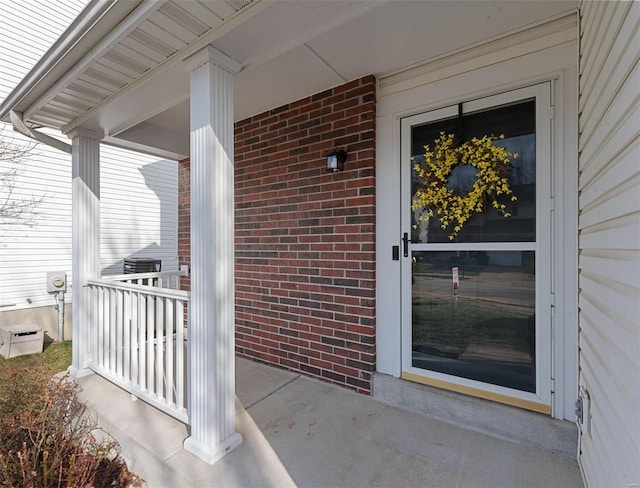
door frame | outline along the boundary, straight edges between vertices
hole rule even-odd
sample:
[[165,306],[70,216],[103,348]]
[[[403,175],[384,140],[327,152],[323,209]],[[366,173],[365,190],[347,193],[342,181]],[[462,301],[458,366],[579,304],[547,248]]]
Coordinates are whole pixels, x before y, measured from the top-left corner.
[[[577,59],[578,39],[577,17],[572,15],[528,29],[526,43],[518,34],[493,41],[490,50],[483,44],[413,67],[379,77],[376,101],[376,319],[376,373],[397,378],[401,377],[400,284],[400,261],[394,259],[394,247],[402,244],[399,217],[400,193],[400,118],[468,100],[547,81],[552,82],[553,122],[552,140],[553,148],[552,186],[555,199],[553,215],[554,271],[552,278],[555,324],[552,347],[552,372],[553,380],[552,416],[557,419],[575,420],[575,401],[577,396],[578,372],[578,132],[577,120],[578,108]],[[377,385],[374,378],[374,396]]]
[[[551,187],[552,145],[552,83],[550,81],[462,102],[463,114],[535,98],[536,105],[536,241],[523,243],[480,243],[484,250],[512,250],[535,251],[535,337],[536,393],[531,393],[469,379],[412,367],[411,280],[411,251],[406,258],[401,252],[401,355],[401,378],[496,401],[544,413],[551,414],[552,393],[552,315],[551,310],[552,244],[552,191]],[[407,162],[411,155],[411,126],[458,116],[458,105],[450,105],[441,108],[406,117],[400,119],[401,202],[400,207],[401,234],[405,232],[411,233],[411,225],[409,207],[411,184],[410,166]],[[423,243],[409,246],[410,250],[436,251],[475,250],[478,243]]]

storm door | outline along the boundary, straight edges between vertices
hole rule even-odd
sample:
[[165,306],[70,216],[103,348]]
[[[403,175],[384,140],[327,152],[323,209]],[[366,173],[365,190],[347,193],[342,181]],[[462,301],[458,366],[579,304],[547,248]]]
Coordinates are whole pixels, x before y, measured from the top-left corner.
[[[550,84],[546,83],[403,118],[401,122],[402,202],[402,240],[400,256],[402,263],[402,369],[404,378],[550,414],[551,389],[550,206]],[[487,158],[486,151],[494,151],[495,156]],[[478,143],[485,135],[492,140]],[[463,145],[467,151],[455,151]]]

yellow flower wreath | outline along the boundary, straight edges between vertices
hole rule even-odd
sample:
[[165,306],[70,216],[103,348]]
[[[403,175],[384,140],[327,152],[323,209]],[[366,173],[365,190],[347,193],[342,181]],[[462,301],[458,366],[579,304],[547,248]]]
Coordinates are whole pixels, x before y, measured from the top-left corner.
[[[509,186],[506,175],[511,157],[517,158],[519,154],[513,154],[503,147],[494,145],[494,141],[505,137],[486,136],[472,139],[454,148],[454,134],[447,134],[443,132],[435,142],[433,152],[429,145],[425,146],[425,163],[413,165],[421,184],[413,199],[412,210],[424,210],[417,220],[427,222],[436,213],[443,229],[454,227],[448,239],[453,240],[465,223],[475,215],[484,212],[486,203],[490,202],[492,207],[505,217],[509,217],[506,206],[497,201],[498,196],[503,195],[513,201],[517,200]],[[463,163],[477,169],[476,179],[471,190],[465,195],[458,194],[452,189],[447,188],[448,179],[455,167]]]

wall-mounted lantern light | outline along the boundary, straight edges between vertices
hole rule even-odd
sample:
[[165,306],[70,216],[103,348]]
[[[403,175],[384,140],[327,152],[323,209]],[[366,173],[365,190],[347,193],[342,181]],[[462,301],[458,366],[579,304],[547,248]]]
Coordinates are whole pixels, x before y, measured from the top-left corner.
[[334,148],[333,152],[328,155],[326,159],[326,166],[328,171],[332,172],[343,171],[345,168],[345,164],[347,157],[347,152],[343,150],[337,150]]

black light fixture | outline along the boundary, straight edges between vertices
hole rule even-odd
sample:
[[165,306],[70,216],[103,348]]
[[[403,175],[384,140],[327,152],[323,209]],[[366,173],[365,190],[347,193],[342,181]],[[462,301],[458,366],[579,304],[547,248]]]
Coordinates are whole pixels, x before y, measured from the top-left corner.
[[345,168],[345,164],[347,157],[347,152],[343,150],[338,150],[334,148],[333,152],[328,155],[326,159],[326,166],[328,171],[332,172],[343,171]]

